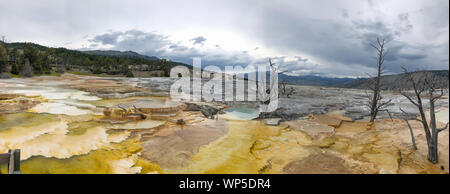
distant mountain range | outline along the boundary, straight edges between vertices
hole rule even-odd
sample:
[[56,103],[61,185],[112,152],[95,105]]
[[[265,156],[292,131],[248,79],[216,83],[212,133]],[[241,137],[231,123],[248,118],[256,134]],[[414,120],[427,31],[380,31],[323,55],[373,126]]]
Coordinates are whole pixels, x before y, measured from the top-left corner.
[[90,50],[88,51],[82,51],[82,52],[93,55],[105,56],[114,57],[123,57],[128,58],[143,59],[152,61],[156,61],[160,58],[153,56],[142,55],[136,52],[132,51],[124,51],[106,50]]
[[[390,75],[382,76],[381,81],[381,85],[382,89],[387,90],[385,89],[392,90],[403,89],[407,88],[409,89],[412,87],[411,83],[405,75],[406,74],[399,74],[395,75]],[[423,80],[427,76],[432,80],[436,82],[441,86],[448,88],[449,86],[449,70],[433,70],[431,71],[422,71],[412,72],[412,75],[415,80]],[[366,78],[364,79],[359,79],[352,82],[336,85],[338,87],[348,88],[352,88],[367,89],[368,84],[372,83],[372,78]]]
[[279,76],[279,82],[286,82],[292,84],[299,85],[320,86],[332,86],[345,84],[353,82],[357,80],[358,79],[350,78],[332,78],[317,76],[308,75],[304,76],[290,76],[282,74],[280,75]]
[[[350,78],[332,78],[317,76],[308,75],[306,76],[290,76],[282,74],[279,77],[279,82],[286,82],[290,84],[316,86],[335,87],[348,88],[367,89],[369,84],[371,84],[374,78],[364,78],[360,79]],[[400,89],[411,88],[412,86],[410,82],[404,74],[398,74],[394,75],[390,75],[382,76],[381,81],[381,85],[383,90],[395,90]],[[434,81],[436,81],[440,85],[447,88],[449,87],[449,70],[433,70],[431,71],[421,71],[413,72],[412,75],[414,78],[419,80],[427,76]]]

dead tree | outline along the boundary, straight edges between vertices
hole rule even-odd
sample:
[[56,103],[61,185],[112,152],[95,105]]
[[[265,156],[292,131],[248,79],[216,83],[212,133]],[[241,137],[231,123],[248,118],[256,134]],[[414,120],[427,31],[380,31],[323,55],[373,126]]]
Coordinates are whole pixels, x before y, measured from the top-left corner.
[[294,88],[292,87],[291,87],[289,92],[287,93],[286,94],[287,99],[288,98],[292,95],[296,93]]
[[[383,66],[385,59],[385,57],[388,53],[386,49],[385,50],[385,45],[386,43],[384,39],[380,40],[378,37],[377,40],[376,44],[371,44],[371,46],[377,50],[377,76],[373,78],[369,78],[368,80],[372,80],[373,82],[368,84],[368,88],[372,91],[372,96],[368,95],[367,94],[368,101],[367,106],[369,107],[370,111],[370,122],[374,122],[379,111],[386,111],[388,110],[384,108],[391,102],[390,98],[389,100],[383,100],[383,97],[381,95],[381,77],[384,73],[384,66]],[[374,76],[369,76],[372,77]]]
[[[271,58],[269,58],[269,65],[271,69],[272,73],[278,73],[276,74],[280,75],[284,73],[284,71],[278,71],[278,68],[274,65],[276,64],[272,62]],[[271,84],[268,90],[268,92],[270,92],[272,88],[276,87],[274,85],[275,83],[272,79],[270,83],[271,83]],[[273,80],[276,77],[272,77]]]
[[[262,76],[258,78],[264,77],[263,78],[262,80],[258,79],[257,84],[257,90],[259,94],[259,101],[260,107],[260,111],[263,112],[268,112],[267,110],[274,108],[278,104],[271,104],[271,101],[277,101],[280,96],[280,87],[278,84],[278,75],[281,74],[285,73],[285,71],[279,71],[278,69],[272,61],[270,57],[269,60],[269,65],[271,73],[270,80],[270,84],[268,88],[265,79],[266,74],[261,75],[259,74],[263,72],[258,72],[258,76]],[[285,94],[288,98],[295,93],[295,88],[291,87],[290,91]],[[288,84],[287,83],[283,83],[284,87]]]
[[[404,118],[406,119],[402,119],[406,122],[409,129],[410,135],[411,135],[411,139],[413,147],[414,150],[418,150],[415,140],[415,138],[413,130],[408,120],[408,118]],[[401,108],[399,109],[404,113],[406,114],[404,115],[408,115],[408,113]]]
[[[269,65],[271,73],[270,79],[270,83],[269,87],[267,87],[267,83],[265,79],[266,74],[260,75],[259,74],[264,72],[258,72],[258,76],[262,76],[257,79],[257,90],[259,94],[259,100],[261,112],[267,112],[268,108],[268,107],[271,103],[272,100],[279,97],[279,86],[275,86],[275,83],[278,83],[278,78],[277,73],[282,73],[284,72],[279,72],[277,68],[270,58],[269,59]],[[275,87],[277,88],[275,92]]]
[[[278,89],[278,97],[285,95],[288,99],[291,95],[295,94],[295,89],[292,87],[289,88],[289,92],[287,89],[288,89],[287,87],[288,83],[285,81],[281,81],[283,82],[279,82]],[[284,71],[277,71],[279,70],[275,67],[275,63],[272,62],[271,58],[269,58],[269,63],[272,73],[276,73],[275,72],[279,75],[283,74],[286,72]],[[276,87],[272,84],[274,83],[272,79],[271,82],[270,88],[267,89],[266,92],[269,93],[273,87]],[[273,77],[272,78],[273,80]]]
[[[411,96],[407,93],[403,91],[400,91],[401,94],[409,100],[412,104],[418,108],[420,116],[420,119],[416,118],[414,119],[422,123],[424,130],[428,148],[428,160],[434,164],[438,163],[438,134],[444,130],[448,128],[449,122],[443,128],[437,128],[436,124],[435,109],[435,102],[439,99],[444,95],[444,87],[439,85],[439,83],[433,81],[426,76],[421,80],[415,80],[412,75],[412,74],[402,67],[405,75],[412,85],[412,89],[414,90],[414,95]],[[428,92],[429,103],[430,121],[428,122],[426,117],[422,99],[422,92]]]
[[287,90],[286,92],[286,88],[287,82],[283,81],[282,81],[279,86],[279,96],[282,95],[286,94]]
[[295,94],[295,89],[293,87],[289,87],[288,89],[287,85],[288,83],[284,81],[283,80],[280,84],[279,82],[279,91],[278,95],[279,97],[282,96],[287,96],[285,97],[290,98],[291,95]]

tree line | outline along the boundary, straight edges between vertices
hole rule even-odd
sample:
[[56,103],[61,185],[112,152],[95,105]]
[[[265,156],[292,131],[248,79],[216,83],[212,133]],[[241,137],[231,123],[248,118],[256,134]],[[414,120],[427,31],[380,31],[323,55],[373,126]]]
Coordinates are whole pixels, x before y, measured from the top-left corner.
[[70,71],[88,71],[94,74],[124,75],[128,77],[133,77],[133,73],[129,67],[131,66],[144,64],[148,65],[150,71],[163,71],[165,76],[170,76],[170,69],[174,66],[182,64],[166,60],[167,59],[149,60],[137,57],[117,56],[106,56],[90,54],[79,51],[72,50],[64,48],[51,48],[31,43],[8,43],[0,42],[0,73],[9,71],[11,74],[29,77],[33,75],[41,75],[50,74],[53,72],[62,73]]

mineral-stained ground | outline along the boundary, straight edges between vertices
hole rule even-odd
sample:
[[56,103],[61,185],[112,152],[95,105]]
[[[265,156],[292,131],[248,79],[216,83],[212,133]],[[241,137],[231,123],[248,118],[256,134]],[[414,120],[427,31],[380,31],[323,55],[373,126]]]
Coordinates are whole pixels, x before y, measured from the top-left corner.
[[[174,80],[167,78],[113,78],[81,76],[66,74],[58,77],[46,76],[24,79],[17,78],[0,80],[0,154],[12,149],[21,149],[21,173],[254,173],[337,174],[348,173],[449,173],[449,130],[439,133],[439,164],[433,164],[427,161],[427,148],[424,132],[420,122],[410,120],[418,150],[413,150],[409,129],[401,118],[402,114],[399,107],[413,114],[416,110],[404,97],[394,92],[384,92],[384,97],[393,100],[388,109],[393,118],[383,111],[374,124],[367,121],[368,111],[365,107],[365,90],[300,86],[294,86],[297,93],[289,98],[281,97],[278,111],[258,117],[258,104],[249,102],[213,103],[199,102],[192,104],[172,100],[169,96],[169,89]],[[448,95],[436,103],[438,127],[444,126],[448,121]],[[0,166],[0,173],[6,173],[6,166]]]

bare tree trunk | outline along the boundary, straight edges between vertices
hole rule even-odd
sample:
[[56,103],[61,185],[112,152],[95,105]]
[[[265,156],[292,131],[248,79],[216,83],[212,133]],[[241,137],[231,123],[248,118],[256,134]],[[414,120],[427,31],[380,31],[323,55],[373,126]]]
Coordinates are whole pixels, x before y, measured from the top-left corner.
[[407,124],[410,132],[411,138],[411,139],[413,146],[414,150],[417,150],[418,149],[416,145],[414,134],[411,126],[407,119],[405,119],[405,121]]
[[382,62],[380,65],[380,57],[379,57],[377,78],[376,79],[372,101],[371,110],[371,117],[370,122],[374,122],[374,121],[376,118],[378,112],[377,107],[378,100],[380,93],[380,88],[379,88],[381,73],[381,68]]
[[438,163],[438,150],[437,152],[438,146],[438,133],[436,127],[435,108],[433,97],[433,91],[431,88],[429,93],[430,97],[430,120],[431,136],[431,140],[429,144],[429,147],[428,160],[435,164],[436,163]]
[[[418,108],[421,118],[417,119],[422,123],[426,137],[428,150],[428,154],[427,158],[430,162],[434,164],[438,163],[438,133],[448,128],[449,122],[442,128],[437,128],[436,124],[435,109],[435,101],[441,98],[444,94],[442,87],[440,95],[434,95],[434,92],[437,91],[436,87],[436,83],[434,83],[430,80],[426,78],[424,80],[424,84],[420,86],[416,83],[411,74],[403,67],[405,73],[412,84],[415,94],[416,100],[404,93],[400,92],[404,96],[413,104]],[[421,93],[427,89],[429,92],[430,114],[430,124],[428,124],[427,119],[425,115],[421,98]]]
[[428,160],[434,164],[438,163],[438,136],[437,134],[433,134],[432,140],[430,142],[428,146],[429,146],[428,151]]
[[373,95],[370,100],[369,98],[370,106],[370,122],[374,122],[380,109],[381,109],[389,103],[390,102],[381,102],[382,98],[380,93],[381,87],[380,85],[381,81],[381,77],[383,73],[383,65],[387,52],[385,49],[385,39],[381,40],[377,38],[377,42],[375,46],[375,44],[371,44],[371,46],[377,50],[377,75],[375,79],[374,85],[369,87],[373,91]]

